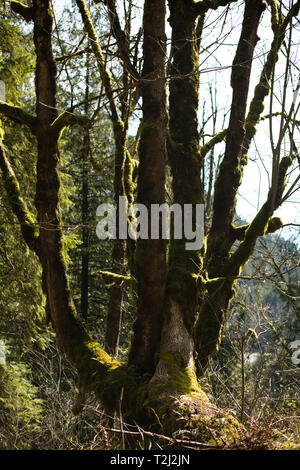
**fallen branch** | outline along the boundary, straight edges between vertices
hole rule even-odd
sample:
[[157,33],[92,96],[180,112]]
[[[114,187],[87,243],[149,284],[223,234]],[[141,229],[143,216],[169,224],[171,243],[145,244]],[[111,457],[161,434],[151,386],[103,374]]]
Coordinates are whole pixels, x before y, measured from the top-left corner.
[[221,449],[221,447],[217,445],[207,444],[195,441],[184,440],[173,438],[168,437],[164,435],[159,434],[144,430],[139,427],[139,431],[129,431],[122,429],[122,430],[111,428],[106,428],[105,427],[106,431],[122,434],[141,436],[141,434],[149,437],[156,438],[173,445],[178,443],[184,447],[192,447],[193,449],[197,448],[210,449]]

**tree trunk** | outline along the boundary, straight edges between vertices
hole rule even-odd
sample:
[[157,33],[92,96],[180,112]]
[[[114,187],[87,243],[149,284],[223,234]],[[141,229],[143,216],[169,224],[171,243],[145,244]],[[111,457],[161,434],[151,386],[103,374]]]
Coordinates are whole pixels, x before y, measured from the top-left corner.
[[[191,204],[195,211],[195,205],[203,203],[203,192],[200,181],[201,164],[199,147],[198,124],[198,92],[199,80],[198,57],[196,34],[196,17],[183,0],[173,0],[169,2],[170,14],[170,22],[172,29],[172,57],[169,112],[170,116],[168,154],[172,175],[174,202],[181,204]],[[198,251],[186,251],[185,244],[187,240],[183,238],[182,240],[171,240],[164,318],[160,347],[160,358],[151,384],[166,383],[174,379],[165,361],[165,353],[177,363],[178,368],[191,376],[196,381],[194,362],[194,341],[192,335],[192,327],[194,323],[198,298],[198,294],[196,278],[200,267],[200,255]]]
[[[53,20],[50,0],[33,0],[33,9],[14,1],[16,11],[29,21],[34,21],[34,41],[36,53],[36,118],[7,106],[3,108],[18,122],[26,123],[37,137],[38,149],[36,197],[39,231],[20,194],[20,188],[2,146],[0,150],[0,166],[12,207],[21,225],[25,241],[39,258],[43,271],[43,288],[47,301],[47,310],[61,348],[78,369],[80,393],[93,391],[108,411],[117,410],[122,393],[124,412],[132,421],[161,430],[171,435],[186,427],[202,441],[225,441],[235,436],[239,428],[238,422],[226,412],[219,409],[201,389],[197,379],[195,359],[201,374],[219,345],[226,312],[240,270],[254,250],[257,237],[281,227],[280,219],[270,219],[281,202],[287,172],[292,162],[292,155],[280,161],[276,185],[271,187],[267,200],[251,223],[239,229],[232,225],[236,194],[242,174],[242,147],[245,136],[245,126],[251,126],[245,115],[253,51],[257,40],[257,27],[264,7],[261,0],[246,0],[243,25],[232,72],[233,100],[225,154],[215,186],[214,217],[206,246],[202,250],[188,251],[184,248],[187,240],[171,240],[167,259],[167,244],[162,240],[138,240],[135,271],[138,283],[138,309],[128,366],[121,364],[108,355],[91,337],[77,316],[70,291],[63,248],[59,205],[58,142],[61,131],[71,118],[64,113],[58,117],[56,107],[56,69],[51,42]],[[202,153],[199,147],[198,124],[198,99],[199,69],[196,31],[197,17],[207,10],[230,2],[190,2],[186,0],[169,0],[170,22],[172,29],[172,55],[169,109],[168,159],[171,169],[174,200],[178,204],[203,204],[203,190],[201,183]],[[165,203],[166,142],[167,138],[165,0],[144,0],[144,63],[142,80],[143,120],[139,151],[140,160],[138,186],[138,201],[148,206]],[[116,143],[115,194],[127,194],[126,176],[130,160],[126,147],[126,125],[119,119],[110,77],[106,69],[98,39],[83,0],[76,0],[94,51],[110,105]],[[121,296],[116,296],[113,310],[119,314],[121,307]],[[114,255],[123,263],[125,248],[120,244],[115,244],[122,250]],[[241,242],[233,254],[229,251],[236,239]],[[117,314],[115,324],[117,333],[120,318]],[[117,345],[117,334],[110,343]],[[129,60],[127,50],[122,56]],[[217,218],[222,216],[223,224]]]
[[[138,202],[143,204],[150,210],[151,204],[161,204],[165,202],[165,170],[166,148],[166,125],[167,121],[166,108],[166,83],[165,60],[166,43],[165,26],[166,5],[164,0],[145,0],[144,11],[144,58],[142,91],[143,105],[143,119],[139,150]],[[139,239],[136,254],[136,268],[138,283],[138,305],[137,318],[134,328],[134,336],[129,358],[129,364],[133,365],[140,371],[144,373],[153,373],[155,365],[155,355],[159,347],[161,329],[166,277],[166,257],[165,244],[163,240]],[[151,231],[151,220],[149,216],[148,230]]]

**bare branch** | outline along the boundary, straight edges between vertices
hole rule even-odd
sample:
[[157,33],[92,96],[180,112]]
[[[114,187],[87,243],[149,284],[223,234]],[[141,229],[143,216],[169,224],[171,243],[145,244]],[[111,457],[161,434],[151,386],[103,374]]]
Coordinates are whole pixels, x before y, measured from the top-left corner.
[[119,120],[117,107],[115,101],[113,94],[111,76],[108,71],[106,67],[104,58],[97,34],[91,19],[90,14],[87,8],[84,0],[76,0],[77,5],[81,14],[84,27],[86,34],[87,34],[91,44],[91,47],[95,55],[97,62],[101,78],[103,82],[106,93],[109,101],[112,119],[115,123]]
[[117,286],[119,287],[123,285],[127,287],[136,288],[136,281],[133,277],[119,274],[107,271],[98,270],[97,273],[103,280],[104,281],[106,286],[109,287],[113,286]]
[[109,18],[113,34],[117,42],[119,52],[124,64],[125,68],[130,75],[135,81],[140,79],[139,73],[131,62],[129,54],[129,51],[125,33],[124,32],[121,27],[116,9],[115,0],[94,0],[95,4],[103,3],[107,6]]

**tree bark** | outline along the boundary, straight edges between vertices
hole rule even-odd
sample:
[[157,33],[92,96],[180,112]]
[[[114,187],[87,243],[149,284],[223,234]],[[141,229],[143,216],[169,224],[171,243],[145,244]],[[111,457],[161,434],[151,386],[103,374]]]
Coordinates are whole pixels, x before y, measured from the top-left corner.
[[[215,185],[212,225],[208,235],[205,265],[209,279],[225,276],[224,268],[229,257],[230,250],[235,240],[234,232],[232,226],[235,213],[236,197],[237,191],[241,181],[243,164],[241,160],[243,139],[245,135],[245,117],[254,48],[258,40],[257,31],[261,15],[265,7],[261,0],[250,1],[246,0],[243,23],[240,37],[233,64],[231,79],[231,84],[233,92],[232,97],[231,113],[226,138],[225,154],[220,166],[219,172]],[[236,279],[232,277],[210,286],[208,290],[209,300],[204,300],[200,306],[199,315],[194,329],[197,347],[199,372],[203,373],[208,363],[209,358],[213,356],[218,349],[229,303],[234,293],[233,288]]]
[[[165,23],[166,7],[165,0],[145,0],[144,9],[144,56],[142,98],[143,119],[139,150],[138,202],[144,204],[148,209],[150,215],[150,204],[161,204],[165,202],[165,171],[166,149],[166,126],[167,122],[166,105],[166,73],[165,69],[166,53],[166,46]],[[138,304],[137,319],[134,326],[134,336],[129,358],[129,364],[133,365],[143,373],[153,373],[155,365],[155,355],[159,347],[162,323],[162,313],[164,300],[166,273],[166,255],[165,244],[163,240],[139,239],[137,244],[136,261],[136,268],[138,283]],[[151,219],[149,218],[149,234],[151,230]]]
[[[21,196],[18,184],[1,145],[0,150],[0,166],[12,207],[21,225],[25,241],[39,257],[43,271],[43,285],[49,316],[61,348],[78,369],[80,393],[94,391],[106,410],[116,410],[122,392],[124,409],[132,419],[142,424],[160,427],[170,435],[184,427],[197,432],[202,440],[211,440],[211,428],[217,431],[214,439],[220,441],[234,437],[239,425],[233,417],[218,408],[199,386],[195,368],[195,357],[202,372],[219,345],[226,312],[240,270],[253,251],[257,237],[278,228],[282,221],[270,218],[281,202],[287,172],[293,160],[292,155],[280,161],[276,186],[271,187],[267,200],[251,223],[242,230],[232,227],[236,191],[241,177],[241,149],[245,134],[245,114],[249,80],[258,23],[263,7],[262,0],[245,0],[245,16],[232,74],[233,101],[224,159],[215,188],[215,213],[223,217],[224,227],[215,219],[208,241],[208,248],[191,252],[185,250],[185,240],[172,240],[170,244],[168,274],[166,275],[166,243],[161,240],[139,240],[136,255],[136,272],[138,283],[138,311],[128,365],[122,365],[110,356],[94,341],[78,318],[71,296],[63,247],[59,204],[58,141],[62,128],[70,122],[65,115],[57,116],[56,103],[56,70],[51,41],[53,20],[50,0],[33,0],[33,9],[18,5],[17,10],[34,22],[34,41],[36,53],[36,117],[26,118],[27,125],[34,129],[38,144],[36,200],[38,229]],[[195,34],[197,14],[229,2],[191,2],[184,0],[169,0],[173,58],[171,69],[168,155],[172,173],[174,198],[176,203],[197,205],[204,201],[200,175],[203,155],[199,148],[197,122],[199,77],[197,39]],[[152,203],[160,204],[165,201],[165,169],[167,128],[165,54],[166,50],[165,23],[166,4],[164,0],[145,0],[144,15],[144,64],[142,84],[143,120],[139,152],[140,158],[138,200],[149,208]],[[126,149],[126,126],[119,118],[110,80],[96,34],[83,0],[77,0],[99,67],[100,72],[109,100],[116,141],[116,174],[121,193],[128,194],[127,183],[124,179],[130,157]],[[241,241],[234,253],[228,253],[234,240]]]
[[[196,205],[203,203],[203,191],[200,180],[201,162],[200,155],[198,129],[198,97],[199,79],[198,56],[196,33],[196,16],[189,6],[182,0],[169,0],[170,16],[169,22],[172,28],[172,58],[169,103],[169,111],[170,119],[169,124],[168,157],[171,167],[174,202],[181,204],[192,204],[194,213]],[[160,345],[159,360],[151,386],[164,383],[166,386],[172,379],[172,373],[165,360],[165,354],[172,357],[174,361],[178,361],[181,374],[188,376],[196,381],[194,362],[194,342],[192,334],[192,329],[195,319],[198,296],[196,277],[199,271],[201,258],[199,251],[187,251],[185,247],[186,240],[183,236],[183,240],[171,240],[169,259],[169,265],[166,289],[166,297],[163,326]]]

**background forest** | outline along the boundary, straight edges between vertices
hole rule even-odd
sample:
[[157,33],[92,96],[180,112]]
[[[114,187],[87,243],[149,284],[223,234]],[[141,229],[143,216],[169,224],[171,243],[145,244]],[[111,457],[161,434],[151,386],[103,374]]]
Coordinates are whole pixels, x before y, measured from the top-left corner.
[[[0,361],[0,449],[138,449],[184,447],[190,441],[196,442],[200,437],[183,426],[169,437],[165,431],[131,422],[123,414],[121,396],[119,408],[110,413],[92,394],[81,404],[76,368],[58,346],[47,310],[40,262],[25,242],[2,179],[0,178],[0,343],[7,362]],[[119,245],[109,240],[101,242],[96,235],[96,211],[99,204],[115,201],[118,191],[115,135],[103,75],[101,81],[90,35],[85,34],[77,2],[54,2],[53,52],[57,67],[57,110],[81,116],[60,135],[59,146],[60,207],[62,216],[62,237],[73,300],[80,317],[88,327],[94,340],[99,342],[109,354],[121,361],[127,361],[132,339],[138,299],[137,291],[127,287],[125,263]],[[252,257],[244,266],[235,288],[236,293],[231,301],[219,351],[210,360],[204,376],[199,378],[200,385],[220,408],[228,410],[245,428],[232,445],[241,448],[300,448],[300,393],[299,358],[290,343],[300,340],[300,288],[299,227],[296,222],[299,157],[291,179],[293,184],[291,202],[294,212],[287,212],[286,226],[275,232],[258,236]],[[225,145],[225,134],[220,135],[213,141],[212,137],[228,125],[230,101],[220,89],[219,74],[223,74],[217,51],[220,44],[231,43],[237,46],[236,27],[242,23],[244,1],[224,7],[207,20],[207,32],[202,39],[200,59],[201,67],[210,71],[204,75],[199,107],[199,141],[202,146],[208,143],[203,171],[207,227],[211,225],[214,187]],[[33,115],[35,108],[34,73],[36,62],[31,24],[11,9],[9,1],[0,1],[0,79],[5,85],[5,96],[0,97],[2,101],[23,109]],[[86,1],[111,76],[119,112],[126,122],[126,114],[130,113],[127,144],[132,160],[132,198],[137,198],[140,135],[142,131],[142,106],[140,97],[132,85],[132,78],[120,64],[117,43],[105,3]],[[6,152],[30,211],[35,212],[35,195],[37,140],[26,125],[12,121],[7,110],[0,107]],[[125,33],[135,70],[142,74],[142,1],[116,2]],[[293,37],[287,36],[278,71],[274,79],[274,130],[281,126],[275,115],[284,98],[276,88],[280,76],[287,81],[298,72],[296,46],[299,41],[298,23],[294,22]],[[244,227],[251,221],[242,202],[236,212],[234,225]],[[166,167],[166,200],[172,201],[172,181],[170,168]],[[292,128],[294,147],[299,144],[298,123]],[[262,167],[261,158],[250,154],[251,165]],[[119,274],[119,278],[106,277],[105,272]],[[229,44],[228,62],[234,58]],[[298,82],[295,78],[288,90],[294,89]],[[288,2],[279,2],[284,13]],[[267,35],[262,50],[269,47]],[[266,137],[257,136],[257,146]],[[131,247],[127,246],[127,256],[130,261]],[[267,184],[262,183],[261,192],[265,192]],[[266,2],[270,11],[273,2]],[[172,67],[170,58],[166,70]],[[248,190],[251,195],[251,175]],[[214,27],[215,37],[209,33]]]

